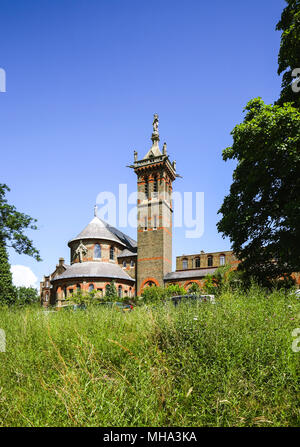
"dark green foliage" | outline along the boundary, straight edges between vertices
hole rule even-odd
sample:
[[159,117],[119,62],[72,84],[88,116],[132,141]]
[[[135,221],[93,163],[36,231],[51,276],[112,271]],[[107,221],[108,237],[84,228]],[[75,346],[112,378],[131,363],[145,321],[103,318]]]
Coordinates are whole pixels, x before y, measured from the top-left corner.
[[6,192],[11,191],[6,184],[0,184],[0,238],[5,242],[6,246],[11,246],[18,254],[26,254],[33,257],[40,262],[41,259],[38,250],[33,246],[33,242],[24,234],[24,230],[29,229],[37,230],[36,220],[27,215],[17,211],[13,205],[9,205],[5,197]]
[[284,274],[300,271],[300,175],[300,111],[288,104],[281,107],[277,105],[267,105],[258,97],[250,101],[245,108],[246,114],[244,122],[236,126],[232,132],[234,144],[223,151],[223,160],[233,159],[237,161],[237,166],[233,174],[233,182],[230,189],[230,194],[226,196],[219,212],[224,215],[217,225],[218,231],[229,237],[235,254],[242,261],[239,265],[239,270],[244,270],[248,276],[253,277],[258,281],[263,284]]
[[285,102],[294,102],[295,107],[300,108],[300,92],[294,92],[291,85],[293,80],[295,79],[292,75],[293,69],[300,68],[300,0],[286,0],[287,6],[283,12],[280,20],[277,25],[276,29],[282,31],[281,42],[278,58],[278,75],[283,73],[282,82],[282,89],[279,101],[278,102],[281,106]]
[[108,298],[115,299],[118,295],[114,280],[112,282],[107,285],[106,287],[105,296]]
[[7,247],[12,247],[18,254],[26,254],[33,257],[37,260],[41,260],[38,250],[33,246],[33,242],[24,234],[24,230],[37,228],[35,224],[36,220],[25,214],[18,212],[14,206],[8,204],[5,196],[6,192],[10,190],[6,184],[0,184],[0,303],[12,304],[16,298],[15,290],[12,284],[12,277],[8,260]]
[[9,304],[13,303],[16,297],[15,290],[12,284],[12,275],[10,269],[10,264],[9,266],[7,251],[3,240],[0,239],[0,304]]

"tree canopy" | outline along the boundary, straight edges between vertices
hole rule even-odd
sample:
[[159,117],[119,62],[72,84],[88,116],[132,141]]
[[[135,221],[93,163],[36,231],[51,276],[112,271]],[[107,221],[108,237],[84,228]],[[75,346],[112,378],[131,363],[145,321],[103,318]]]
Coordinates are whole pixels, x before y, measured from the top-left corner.
[[281,18],[276,27],[277,30],[282,31],[280,48],[278,58],[278,75],[283,74],[282,81],[282,90],[278,104],[282,105],[285,102],[294,102],[294,106],[300,108],[300,92],[293,91],[292,87],[292,83],[295,78],[293,75],[293,70],[299,68],[297,79],[300,75],[300,0],[286,0],[287,6],[282,13]]
[[8,204],[5,195],[10,190],[6,184],[0,184],[0,303],[5,303],[10,304],[16,301],[17,297],[16,290],[12,284],[12,277],[8,260],[7,247],[12,247],[18,254],[26,254],[33,257],[39,262],[41,259],[38,250],[33,246],[33,242],[23,233],[27,229],[37,229],[35,224],[36,220],[27,215],[17,211],[15,206]]
[[218,230],[229,237],[234,251],[238,258],[242,261],[239,268],[247,271],[248,275],[256,278],[261,282],[300,270],[300,227],[299,223],[300,213],[300,111],[288,103],[283,107],[276,105],[266,105],[259,97],[250,101],[245,108],[246,114],[244,122],[236,126],[232,131],[233,145],[223,151],[223,160],[233,159],[237,160],[237,166],[233,174],[233,182],[230,189],[230,194],[226,196],[219,212],[224,215],[217,225]]
[[9,187],[5,184],[0,184],[0,242],[4,243],[6,247],[12,247],[18,254],[26,254],[33,257],[40,262],[41,259],[38,250],[33,245],[33,241],[28,238],[24,233],[24,230],[29,229],[37,229],[36,223],[37,221],[28,215],[18,212],[14,206],[7,203],[5,196],[6,192],[10,191]]

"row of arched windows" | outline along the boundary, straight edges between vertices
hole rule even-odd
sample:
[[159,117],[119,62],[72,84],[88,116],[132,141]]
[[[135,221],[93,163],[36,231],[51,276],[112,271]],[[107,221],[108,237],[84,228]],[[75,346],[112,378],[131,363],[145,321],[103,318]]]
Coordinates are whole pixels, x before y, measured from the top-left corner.
[[[213,265],[213,257],[214,256],[210,255],[208,256],[207,257],[207,267],[212,267]],[[225,255],[221,254],[219,257],[219,265],[221,266],[225,265]],[[184,269],[188,269],[188,259],[183,259],[182,262],[182,268]],[[200,268],[200,257],[196,257],[194,267],[196,268]]]
[[[65,285],[62,289],[62,297],[66,298],[67,296],[68,291],[70,295],[73,294],[74,289],[69,289],[67,292],[67,288]],[[121,285],[119,285],[118,288],[118,297],[121,298],[122,298],[123,294],[123,289]],[[127,288],[124,292],[127,297],[127,294],[130,298],[132,295],[132,288],[130,287],[128,291]],[[88,291],[89,293],[95,290],[94,284],[92,282],[90,285],[89,283]],[[81,286],[82,285],[78,284],[76,286],[76,291],[77,293],[81,291]],[[98,288],[97,291],[99,291],[102,295],[103,290]],[[57,291],[57,296],[59,299],[58,294],[58,288]],[[106,289],[108,286],[107,284]],[[48,301],[48,299],[45,300]]]
[[[122,266],[123,264],[123,268],[126,268],[127,267],[127,263],[126,260],[124,260]],[[132,259],[130,262],[130,267],[133,268],[134,266],[134,262]]]

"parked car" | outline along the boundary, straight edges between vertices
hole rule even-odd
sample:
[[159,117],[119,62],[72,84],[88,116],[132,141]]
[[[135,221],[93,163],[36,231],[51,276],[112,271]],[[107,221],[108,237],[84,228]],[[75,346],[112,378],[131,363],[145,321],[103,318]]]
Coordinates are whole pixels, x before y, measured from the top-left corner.
[[215,296],[213,295],[202,295],[192,294],[189,294],[185,295],[180,295],[171,297],[171,299],[175,306],[176,306],[180,303],[185,302],[192,302],[196,303],[203,302],[209,302],[213,304],[215,304]]
[[128,312],[132,311],[134,307],[130,304],[126,304],[121,302],[115,302],[112,307],[117,310],[120,311],[124,312]]
[[56,307],[56,310],[86,310],[87,307],[86,306],[83,302],[82,304],[65,304],[59,307]]

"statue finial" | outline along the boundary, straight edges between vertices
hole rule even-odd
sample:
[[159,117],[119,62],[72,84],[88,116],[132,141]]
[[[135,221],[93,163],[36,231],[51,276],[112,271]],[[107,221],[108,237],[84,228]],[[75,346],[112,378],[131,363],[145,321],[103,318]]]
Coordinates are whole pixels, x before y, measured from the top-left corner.
[[97,205],[95,205],[94,208],[94,216],[97,217]]
[[153,132],[158,132],[158,128],[159,118],[157,113],[154,114],[153,127]]
[[134,154],[134,161],[136,162],[138,157],[138,153],[135,149]]
[[153,131],[151,139],[152,139],[153,143],[155,142],[153,141],[159,141],[159,134],[158,130],[159,118],[157,113],[155,113],[154,115],[153,124],[152,122],[153,127]]

